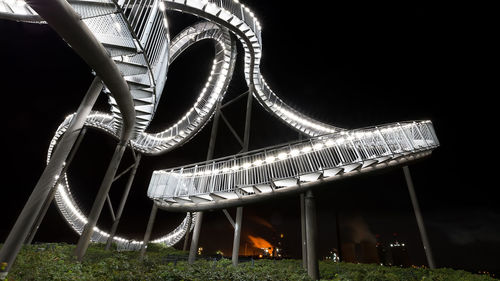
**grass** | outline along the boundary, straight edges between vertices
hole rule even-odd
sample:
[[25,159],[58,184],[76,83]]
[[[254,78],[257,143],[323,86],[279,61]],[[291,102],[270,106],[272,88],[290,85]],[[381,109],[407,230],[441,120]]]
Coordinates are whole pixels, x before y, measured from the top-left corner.
[[[91,245],[82,263],[75,261],[72,254],[75,245],[59,244],[37,244],[23,247],[8,276],[8,280],[118,280],[260,280],[311,280],[302,268],[300,260],[257,260],[253,263],[249,262],[243,263],[237,267],[233,267],[230,260],[222,259],[218,261],[208,260],[200,260],[190,266],[184,261],[172,262],[172,257],[185,256],[187,253],[170,248],[151,245],[144,260],[140,260],[138,252],[105,251],[103,245]],[[463,271],[444,268],[433,270],[422,268],[404,268],[362,264],[337,263],[322,261],[320,265],[320,273],[322,280],[379,281],[411,281],[415,280],[438,281],[491,281],[495,279],[485,275],[476,275]]]

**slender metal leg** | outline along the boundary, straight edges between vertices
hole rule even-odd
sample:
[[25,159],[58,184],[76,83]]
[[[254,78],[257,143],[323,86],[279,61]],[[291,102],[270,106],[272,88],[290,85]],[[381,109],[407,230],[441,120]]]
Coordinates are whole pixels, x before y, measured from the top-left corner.
[[302,264],[303,268],[307,270],[307,248],[306,227],[305,206],[305,202],[304,193],[300,194],[300,198],[301,218],[301,226],[302,246]]
[[[193,264],[196,258],[196,254],[198,249],[198,244],[201,227],[203,212],[197,212],[196,220],[192,238],[189,255],[188,262],[189,264]],[[213,123],[211,133],[207,155],[207,160],[211,160],[214,154],[215,146],[220,116],[220,109],[221,105],[219,101],[217,105]]]
[[92,83],[77,111],[71,123],[56,149],[54,151],[53,155],[41,176],[17,220],[0,251],[0,262],[6,262],[7,264],[5,271],[8,272],[14,261],[23,243],[26,239],[36,220],[38,215],[49,195],[50,191],[57,181],[57,176],[59,176],[64,166],[64,161],[67,159],[72,147],[75,143],[87,117],[95,102],[103,86],[100,79],[97,76]]
[[134,180],[136,172],[140,162],[141,156],[141,154],[137,154],[136,159],[134,166],[131,171],[123,194],[117,211],[115,220],[114,220],[106,246],[106,250],[109,250],[118,227],[123,211],[125,205],[129,194],[130,189]]
[[234,231],[233,249],[232,252],[232,262],[233,266],[237,266],[239,261],[239,253],[240,241],[241,231],[242,217],[243,207],[237,207],[235,224]]
[[201,227],[203,216],[203,212],[197,212],[196,216],[197,215],[193,232],[192,241],[191,240],[190,250],[189,254],[188,261],[189,264],[193,264],[195,260],[198,248],[199,234],[200,236]]
[[147,248],[147,245],[149,242],[150,237],[153,227],[157,212],[157,208],[158,209],[155,203],[153,203],[153,205],[148,222],[148,223],[144,237],[143,242],[143,243],[141,246],[140,254],[141,260],[144,256]]
[[317,251],[316,239],[317,241],[317,232],[316,211],[315,202],[313,193],[310,190],[306,192],[305,201],[306,228],[307,246],[307,260],[308,264],[307,268],[308,274],[313,280],[319,280],[319,270],[317,254],[316,249]]
[[88,221],[84,228],[76,247],[74,252],[77,260],[81,261],[90,243],[91,238],[98,219],[103,207],[106,200],[106,197],[110,189],[117,170],[119,166],[122,157],[126,148],[126,143],[119,142],[116,148],[100,187],[92,208],[88,217]]
[[411,200],[414,210],[417,222],[424,248],[428,264],[431,269],[435,269],[435,265],[430,245],[426,231],[423,219],[418,202],[410,172],[408,166],[404,166],[403,169]]
[[189,242],[189,236],[191,227],[192,219],[192,213],[190,213],[190,218],[188,222],[187,230],[185,235],[183,247],[183,251],[185,251],[187,250],[187,246]]
[[249,85],[249,87],[246,110],[245,129],[244,134],[243,147],[242,152],[244,152],[248,151],[249,147],[250,134],[251,124],[252,104],[254,87],[253,83]]
[[57,188],[56,189],[57,184],[61,178],[66,172],[72,161],[81,143],[86,132],[85,126],[80,132],[76,142],[71,151],[68,157],[65,162],[64,168],[62,169],[61,174],[58,180],[54,186],[51,190],[49,195],[44,203],[43,207],[37,218],[36,222],[31,231],[30,234],[25,242],[26,245],[30,245],[36,234],[52,202],[56,192]]

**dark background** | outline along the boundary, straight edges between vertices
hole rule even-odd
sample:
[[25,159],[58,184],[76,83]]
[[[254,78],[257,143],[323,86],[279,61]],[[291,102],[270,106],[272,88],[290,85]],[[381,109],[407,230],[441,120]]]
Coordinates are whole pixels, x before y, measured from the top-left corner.
[[[495,112],[488,109],[489,98],[484,97],[476,78],[485,79],[476,63],[481,60],[481,51],[469,47],[474,35],[467,16],[459,15],[452,9],[414,5],[400,6],[303,6],[274,1],[247,2],[263,25],[263,54],[261,70],[269,85],[281,98],[302,112],[327,123],[346,128],[355,128],[397,121],[428,119],[433,121],[441,146],[428,158],[410,166],[437,266],[498,272],[500,268],[496,258],[500,250],[500,211],[494,191],[499,184],[488,180],[487,165],[479,157],[493,158],[494,149],[485,149],[488,142],[475,140],[477,136],[491,136],[492,131],[478,126],[493,117],[483,119],[475,110],[495,116]],[[4,241],[44,167],[47,147],[57,127],[66,115],[74,112],[93,78],[87,65],[46,25],[24,24],[0,20],[1,73],[0,78],[2,102],[4,152],[3,185],[0,198],[1,214],[0,241]],[[411,263],[418,265],[426,263],[402,170],[394,169],[338,182],[316,192],[321,257],[337,245],[336,214],[341,226],[341,241],[371,240],[379,233],[381,242],[392,242],[392,233],[398,233],[399,240],[407,244]],[[165,90],[150,131],[158,131],[173,123],[193,104],[207,77],[213,57],[212,42],[197,43],[171,65]],[[142,239],[151,205],[146,193],[152,171],[205,160],[211,126],[207,126],[194,139],[179,149],[161,156],[143,157],[118,231],[125,236]],[[242,234],[242,247],[252,247],[248,235],[258,236],[269,241],[283,232],[285,251],[292,257],[300,257],[300,210],[297,196],[245,207]],[[91,129],[87,135],[69,171],[71,186],[80,204],[87,214],[117,140]],[[298,139],[298,134],[267,113],[254,101],[250,149],[254,149]],[[200,241],[207,254],[220,250],[229,255],[232,244],[232,227],[220,211],[205,213]],[[76,243],[78,237],[64,221],[55,206],[51,206],[35,240]],[[225,125],[220,125],[215,157],[234,154],[240,149]],[[175,227],[182,219],[182,215],[160,211],[153,232],[154,237]],[[246,91],[240,56],[226,100]],[[223,111],[243,136],[244,100]],[[201,19],[169,12],[172,37],[188,24]],[[116,207],[124,182],[120,180],[110,191]],[[106,207],[98,224],[107,230],[112,222]],[[95,108],[105,111],[109,109],[103,95]],[[125,168],[132,162],[129,152],[122,162]]]

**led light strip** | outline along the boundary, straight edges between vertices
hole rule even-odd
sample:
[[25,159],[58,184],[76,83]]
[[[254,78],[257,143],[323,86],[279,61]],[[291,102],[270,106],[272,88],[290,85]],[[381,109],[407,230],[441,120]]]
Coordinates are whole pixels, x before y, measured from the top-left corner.
[[[216,25],[208,22],[202,22],[194,25],[181,32],[172,42],[171,49],[176,51],[170,53],[172,62],[185,50],[195,43],[207,39],[216,40],[216,55],[209,78],[194,107],[200,106],[204,111],[191,110],[174,125],[161,133],[153,134],[141,133],[140,137],[132,142],[134,149],[146,153],[153,153],[159,144],[168,145],[172,139],[180,138],[184,141],[193,136],[204,126],[212,114],[217,100],[222,98],[226,91],[228,82],[231,78],[235,60],[235,49],[231,42],[230,36]],[[71,193],[66,173],[57,188],[55,198],[59,209],[71,227],[80,235],[87,221],[86,217],[80,210]],[[92,112],[87,119],[85,125],[102,130],[115,137],[119,137],[114,125],[115,120],[111,114]],[[189,219],[193,220],[192,227],[196,218],[187,214],[181,224],[171,232],[151,241],[155,243],[163,243],[169,246],[176,244],[185,235]],[[47,159],[47,163],[59,138],[64,134],[74,115],[68,115],[59,127],[50,143]],[[116,235],[115,242],[123,248],[135,249],[141,246],[141,241],[130,240]],[[189,118],[199,121],[190,133],[183,134],[178,125]],[[96,227],[91,240],[104,243],[110,235]],[[180,145],[181,141],[172,143],[169,148]]]

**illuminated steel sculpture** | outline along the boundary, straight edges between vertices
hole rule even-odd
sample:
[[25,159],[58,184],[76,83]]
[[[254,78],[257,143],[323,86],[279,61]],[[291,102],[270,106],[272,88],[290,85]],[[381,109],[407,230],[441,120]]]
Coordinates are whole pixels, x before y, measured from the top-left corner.
[[[403,122],[362,129],[348,130],[325,124],[304,115],[284,103],[266,83],[260,71],[260,60],[262,52],[261,25],[251,10],[236,0],[84,0],[54,1],[54,7],[44,7],[43,1],[0,0],[0,18],[27,22],[48,23],[88,62],[105,85],[104,92],[109,93],[110,113],[92,112],[85,119],[85,126],[101,130],[119,139],[138,153],[149,155],[157,155],[174,149],[193,138],[207,123],[216,111],[228,88],[236,60],[236,44],[231,33],[241,42],[244,52],[244,74],[250,93],[267,111],[310,139],[177,168],[154,172],[148,192],[158,208],[177,211],[200,211],[238,206],[291,193],[302,193],[317,185],[339,178],[403,163],[430,154],[439,144],[430,121]],[[210,76],[192,108],[172,126],[158,133],[145,132],[156,111],[165,84],[169,64],[193,44],[202,40],[212,40],[215,44],[215,55]],[[79,235],[88,221],[72,196],[65,173],[57,183],[55,197],[58,206],[66,220]],[[192,14],[207,20],[191,25],[170,40],[165,10],[172,10]],[[174,230],[152,241],[172,246],[182,239],[197,217],[188,214],[183,222]],[[72,35],[55,17],[67,18],[87,38],[99,46],[79,44]],[[61,124],[50,144],[47,161],[50,161],[53,150],[76,116],[71,114]],[[143,242],[114,236],[114,242],[123,248],[137,249]],[[109,234],[95,227],[90,239],[100,242],[108,240]],[[97,63],[87,53],[102,49],[106,51]],[[101,61],[107,61],[106,68]]]

